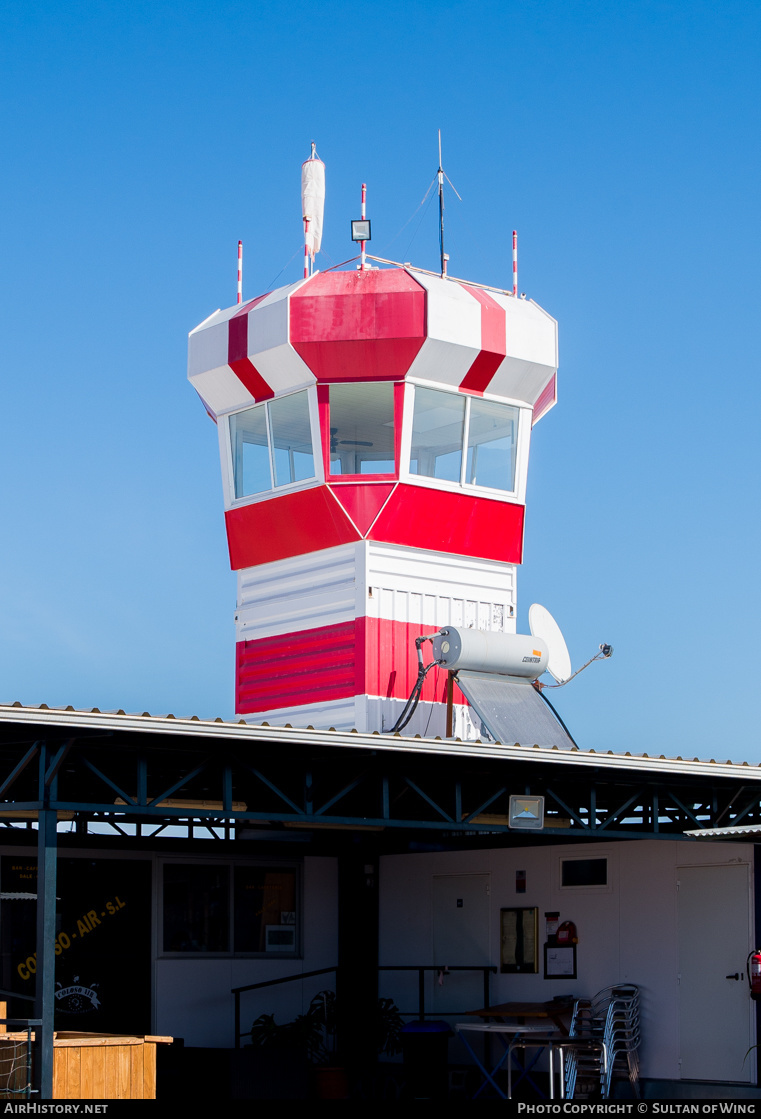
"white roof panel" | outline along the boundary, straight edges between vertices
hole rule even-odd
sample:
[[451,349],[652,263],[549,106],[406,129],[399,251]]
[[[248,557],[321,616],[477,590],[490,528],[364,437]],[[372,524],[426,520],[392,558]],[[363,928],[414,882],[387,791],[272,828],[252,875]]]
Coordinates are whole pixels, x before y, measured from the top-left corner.
[[571,750],[525,745],[502,745],[498,743],[464,742],[454,739],[407,738],[390,734],[326,731],[285,727],[253,726],[242,721],[201,720],[196,717],[152,716],[120,712],[78,711],[72,708],[26,707],[18,703],[0,705],[0,723],[27,724],[31,727],[50,726],[65,730],[80,728],[119,730],[137,733],[236,740],[254,746],[262,742],[309,744],[376,751],[410,752],[452,756],[535,761],[617,772],[631,770],[656,774],[670,773],[693,777],[718,777],[756,783],[761,782],[761,765],[676,758],[656,757],[640,754],[588,751],[575,748]]

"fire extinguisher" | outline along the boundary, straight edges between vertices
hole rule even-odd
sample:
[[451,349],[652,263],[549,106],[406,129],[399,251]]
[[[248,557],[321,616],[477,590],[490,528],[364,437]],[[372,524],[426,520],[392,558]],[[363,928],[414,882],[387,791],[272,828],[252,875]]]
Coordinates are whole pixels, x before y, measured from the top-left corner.
[[570,945],[578,943],[578,936],[575,924],[571,921],[565,921],[559,927],[557,931],[557,945]]
[[761,950],[756,949],[748,955],[746,969],[750,990],[750,996],[754,1001],[761,1000]]

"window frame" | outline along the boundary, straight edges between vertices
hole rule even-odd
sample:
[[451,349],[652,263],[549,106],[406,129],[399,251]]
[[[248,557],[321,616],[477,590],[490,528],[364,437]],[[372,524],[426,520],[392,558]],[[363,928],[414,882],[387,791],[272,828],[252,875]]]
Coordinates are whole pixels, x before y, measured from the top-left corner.
[[[342,380],[318,385],[317,389],[322,449],[322,462],[324,477],[329,484],[386,482],[399,480],[402,461],[402,433],[406,398],[405,394],[406,386],[404,381],[391,381],[374,378],[358,379],[354,381]],[[394,473],[362,474],[330,474],[330,388],[345,385],[363,383],[392,384],[393,397],[394,447]]]
[[[613,892],[612,863],[610,852],[606,850],[602,852],[596,851],[592,854],[559,855],[557,863],[557,889],[562,893],[610,894]],[[606,882],[602,884],[589,884],[567,885],[563,884],[563,864],[573,862],[590,862],[593,861],[604,861],[606,865]]]
[[[508,503],[525,502],[527,463],[530,443],[532,410],[524,402],[503,398],[487,393],[479,395],[460,392],[456,387],[415,379],[405,384],[404,424],[402,434],[402,441],[400,480],[404,482],[455,493],[465,493],[504,501]],[[411,472],[410,465],[412,445],[415,393],[418,387],[452,395],[465,401],[465,412],[460,470],[460,481],[456,482]],[[517,412],[517,429],[514,486],[512,490],[499,489],[465,481],[467,469],[471,400],[489,402],[514,408]]]
[[[317,486],[324,482],[323,463],[319,426],[319,416],[315,386],[308,386],[284,393],[242,408],[236,408],[218,419],[220,435],[220,451],[222,462],[222,473],[225,508],[231,509],[269,499],[273,497]],[[307,393],[314,473],[313,477],[279,486],[274,485],[275,469],[273,454],[272,431],[269,406],[273,403],[303,392]],[[235,497],[235,473],[234,450],[230,427],[230,418],[257,408],[264,408],[267,429],[270,476],[270,487],[257,493]]]
[[[178,960],[218,959],[299,960],[304,958],[304,887],[303,862],[291,860],[265,859],[217,859],[187,856],[161,856],[157,861],[157,894],[156,915],[157,959]],[[169,950],[164,948],[164,868],[169,865],[226,867],[228,887],[228,949],[221,951],[191,951]],[[235,921],[235,868],[260,868],[264,870],[293,871],[295,876],[296,928],[296,947],[294,952],[270,952],[236,951],[234,943]]]

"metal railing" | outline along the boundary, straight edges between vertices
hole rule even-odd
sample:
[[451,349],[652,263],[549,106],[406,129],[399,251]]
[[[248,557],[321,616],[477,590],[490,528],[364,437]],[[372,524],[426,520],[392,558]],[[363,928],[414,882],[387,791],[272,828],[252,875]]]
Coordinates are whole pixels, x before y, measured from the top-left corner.
[[[483,1007],[487,1009],[490,1005],[490,974],[497,974],[497,967],[493,965],[459,965],[455,966],[427,965],[378,965],[378,971],[418,972],[418,1011],[400,1011],[401,1016],[417,1016],[418,1020],[423,1021],[429,1012],[425,1011],[425,972],[434,972],[442,976],[455,972],[482,972],[483,978]],[[444,1015],[461,1013],[460,1010],[447,1011],[436,1009],[434,1013],[439,1016]]]
[[334,966],[307,972],[301,972],[275,979],[247,985],[231,989],[235,1002],[235,1045],[236,1049],[240,1048],[241,1038],[250,1034],[251,1030],[241,1031],[240,1026],[240,994],[253,990],[271,987],[324,974],[338,973],[338,967]]
[[[425,972],[431,972],[443,975],[455,972],[481,972],[483,979],[483,1008],[490,1007],[490,976],[497,973],[497,967],[493,965],[377,965],[377,972],[418,972],[418,1007],[416,1011],[398,1011],[403,1017],[415,1017],[422,1022],[429,1013],[443,1015],[460,1013],[460,1010],[427,1012],[425,1008]],[[340,967],[336,966],[305,972],[300,972],[270,980],[250,984],[230,989],[235,1001],[234,1018],[235,1044],[236,1049],[241,1047],[241,1039],[250,1035],[251,1030],[241,1031],[241,995],[247,992],[307,979],[315,976],[335,973],[337,977]]]

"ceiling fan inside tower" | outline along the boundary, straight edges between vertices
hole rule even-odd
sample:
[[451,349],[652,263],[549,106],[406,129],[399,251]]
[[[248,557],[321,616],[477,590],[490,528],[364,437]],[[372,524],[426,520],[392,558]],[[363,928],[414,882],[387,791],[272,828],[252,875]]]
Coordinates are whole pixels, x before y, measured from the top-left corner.
[[338,447],[343,446],[370,447],[374,445],[372,441],[354,440],[338,440],[336,437],[338,432],[338,428],[331,428],[330,433],[331,437],[330,442],[330,454],[338,453]]

